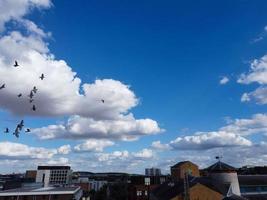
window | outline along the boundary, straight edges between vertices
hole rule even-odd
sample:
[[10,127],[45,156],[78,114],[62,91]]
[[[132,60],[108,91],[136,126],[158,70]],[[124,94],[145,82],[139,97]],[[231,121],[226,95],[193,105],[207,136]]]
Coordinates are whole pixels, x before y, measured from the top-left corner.
[[139,191],[137,191],[137,196],[142,196],[142,191],[137,190]]

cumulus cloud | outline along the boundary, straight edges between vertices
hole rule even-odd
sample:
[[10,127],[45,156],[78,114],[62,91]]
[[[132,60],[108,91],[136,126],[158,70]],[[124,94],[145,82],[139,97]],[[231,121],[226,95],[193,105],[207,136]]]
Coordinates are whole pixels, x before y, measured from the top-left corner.
[[229,78],[225,76],[221,78],[219,82],[221,85],[224,85],[228,83],[229,82]]
[[114,144],[114,142],[107,140],[99,140],[93,139],[89,139],[87,140],[83,143],[75,146],[74,149],[75,151],[80,152],[102,152],[105,147],[113,146]]
[[120,118],[113,120],[95,120],[91,118],[86,118],[78,116],[74,116],[70,118],[66,124],[52,125],[36,129],[31,132],[36,135],[41,139],[52,139],[57,138],[74,139],[97,138],[108,138],[112,139],[128,141],[135,140],[141,136],[154,134],[158,133],[162,131],[159,127],[156,121],[149,119],[141,119],[137,120],[131,115],[121,115]]
[[[144,135],[156,134],[163,131],[159,127],[157,122],[149,118],[141,119],[136,119],[130,111],[134,107],[138,105],[139,100],[129,86],[119,81],[111,79],[96,80],[92,83],[82,83],[82,81],[68,64],[63,60],[57,60],[53,54],[49,50],[47,42],[43,39],[50,35],[42,30],[33,22],[22,17],[33,7],[46,8],[51,7],[51,2],[47,0],[23,0],[17,6],[13,1],[1,1],[8,11],[7,17],[3,17],[0,13],[0,23],[4,24],[12,19],[16,20],[17,23],[25,27],[28,33],[24,34],[19,31],[12,31],[0,37],[0,85],[5,83],[6,88],[0,91],[0,107],[3,109],[16,115],[27,116],[31,115],[44,117],[70,116],[65,124],[59,124],[51,125],[32,131],[42,139],[63,138],[74,139],[103,138],[109,138],[123,140],[135,140]],[[33,112],[28,96],[31,90],[35,86],[39,89],[34,96],[34,104],[37,110]],[[13,67],[14,60],[18,61],[20,66],[16,68]],[[40,81],[39,77],[41,74],[45,74],[45,79]],[[22,98],[15,98],[18,93],[23,93]],[[21,11],[15,8],[19,6]],[[13,14],[16,10],[17,14]]]
[[249,84],[255,82],[261,84],[266,84],[267,82],[267,55],[265,55],[259,59],[256,59],[251,62],[250,67],[250,71],[247,73],[245,73],[241,74],[238,80],[238,83],[247,84]]
[[255,60],[251,62],[250,69],[248,73],[245,73],[241,74],[238,80],[238,83],[243,84],[247,84],[256,83],[260,85],[260,86],[253,91],[251,92],[247,92],[242,95],[241,100],[243,102],[245,102],[253,100],[257,103],[260,104],[267,104],[267,85],[266,87],[267,81],[267,55],[265,55],[259,59],[255,59]]
[[195,133],[197,134],[191,136],[179,137],[169,143],[175,149],[191,150],[194,149],[208,149],[221,147],[238,146],[243,146],[243,145],[247,146],[251,146],[252,142],[243,137],[232,133],[221,131],[217,132]]
[[69,145],[64,145],[60,147],[57,149],[58,154],[62,154],[65,155],[70,153],[71,151],[71,146]]
[[133,152],[133,156],[136,158],[143,159],[148,159],[153,157],[153,151],[150,149],[144,148],[146,149],[142,149],[141,151],[134,153]]
[[40,147],[31,147],[27,145],[23,144],[10,142],[6,141],[7,142],[0,142],[0,157],[3,159],[47,159],[51,158],[58,153],[56,149],[48,149]]
[[152,142],[151,147],[156,150],[162,151],[169,150],[171,148],[169,144],[164,144],[160,142],[162,141],[157,140],[159,141],[156,141]]
[[25,15],[32,9],[35,8],[43,9],[44,8],[48,8],[52,5],[50,0],[1,0],[0,3],[0,32],[4,30],[4,27],[7,22],[11,20],[20,20]]
[[64,157],[62,157],[55,159],[51,159],[46,162],[43,161],[38,164],[40,165],[48,165],[46,164],[51,165],[69,165],[69,159]]
[[220,131],[222,131],[237,134],[235,135],[247,136],[253,134],[262,134],[267,133],[267,115],[259,113],[260,114],[255,114],[249,119],[236,119],[230,124],[221,128]]

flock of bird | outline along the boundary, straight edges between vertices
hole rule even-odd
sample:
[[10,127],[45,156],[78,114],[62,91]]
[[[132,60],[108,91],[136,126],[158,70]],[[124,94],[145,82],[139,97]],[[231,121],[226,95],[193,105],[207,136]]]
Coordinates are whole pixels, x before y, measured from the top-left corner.
[[[13,135],[15,135],[18,139],[19,137],[19,135],[22,130],[22,129],[24,126],[24,120],[21,120],[20,123],[18,123],[15,130],[14,129]],[[29,102],[30,104],[33,103],[35,94],[37,93],[37,87],[35,86],[34,85],[30,92],[28,96],[29,98]],[[0,86],[0,90],[5,89],[3,88],[7,88],[6,87],[5,83]],[[20,66],[16,60],[13,66],[15,67],[19,67]],[[33,104],[31,108],[33,110],[31,111],[36,111],[36,106]],[[44,74],[41,74],[41,76],[39,77],[42,81],[45,78]],[[5,128],[4,133],[8,133],[10,132],[9,128]],[[21,93],[20,93],[16,96],[19,98],[20,98],[24,95]],[[31,131],[29,128],[26,128],[25,131],[27,133]]]
[[[37,88],[38,87],[34,86],[33,87],[30,91],[29,96],[28,94],[29,99],[29,103],[33,105],[32,106],[31,109],[32,111],[36,111],[37,108],[36,108],[35,104],[32,104],[34,101],[34,97],[37,92]],[[13,133],[18,139],[19,137],[19,135],[22,130],[22,129],[24,126],[24,120],[21,120],[20,123],[17,124],[16,128]],[[0,86],[0,90],[1,90],[7,87],[6,86],[5,83]],[[16,60],[13,66],[15,67],[19,67],[20,66]],[[39,78],[42,80],[46,77],[44,75],[43,72]],[[8,133],[10,132],[9,128],[5,128],[4,133]],[[19,98],[20,98],[24,95],[21,93],[20,93],[16,96]],[[27,133],[31,131],[29,128],[26,128],[25,131]],[[100,100],[102,101],[100,102],[105,103],[105,100],[103,99]]]

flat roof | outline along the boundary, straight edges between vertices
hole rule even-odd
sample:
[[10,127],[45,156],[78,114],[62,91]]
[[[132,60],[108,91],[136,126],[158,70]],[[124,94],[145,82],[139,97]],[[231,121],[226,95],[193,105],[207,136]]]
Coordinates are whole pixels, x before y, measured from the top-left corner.
[[70,166],[38,166],[38,168],[36,169],[41,170],[70,170]]
[[68,194],[72,195],[78,192],[81,188],[78,186],[75,186],[71,187],[46,187],[28,188],[21,188],[6,190],[0,191],[0,196],[24,196],[41,195],[55,195],[64,194]]

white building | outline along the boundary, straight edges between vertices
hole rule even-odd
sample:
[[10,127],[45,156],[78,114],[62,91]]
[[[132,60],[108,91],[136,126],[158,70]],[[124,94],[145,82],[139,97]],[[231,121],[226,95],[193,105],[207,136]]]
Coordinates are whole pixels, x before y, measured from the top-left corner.
[[72,171],[69,166],[38,166],[36,178],[36,182],[39,183],[43,183],[45,188],[46,187],[53,185],[66,185],[70,184],[71,177]]

